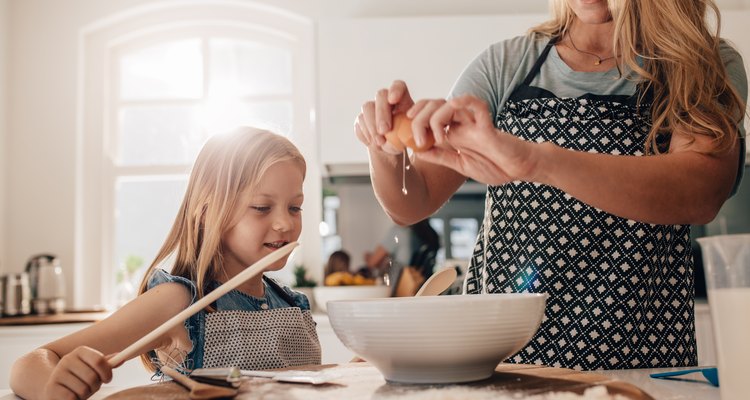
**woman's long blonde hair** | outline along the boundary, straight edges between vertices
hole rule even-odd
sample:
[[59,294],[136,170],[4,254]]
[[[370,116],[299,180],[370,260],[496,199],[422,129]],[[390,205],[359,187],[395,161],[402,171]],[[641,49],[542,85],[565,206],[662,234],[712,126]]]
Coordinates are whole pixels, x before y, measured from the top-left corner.
[[[623,61],[641,80],[641,93],[653,89],[653,103],[651,107],[652,124],[645,146],[646,153],[659,153],[661,149],[657,145],[657,136],[667,134],[679,126],[689,127],[689,132],[713,137],[715,146],[711,153],[718,153],[729,150],[736,144],[739,132],[737,126],[745,112],[745,102],[729,81],[727,72],[719,52],[720,13],[713,0],[609,0],[609,6],[614,24],[614,53],[621,56]],[[551,37],[564,37],[572,25],[574,15],[566,0],[550,0],[552,19],[530,30]],[[711,31],[707,18],[710,9],[716,20],[716,31]],[[637,60],[639,56],[642,60],[642,67]]]
[[[267,131],[249,127],[242,127],[228,133],[217,135],[208,140],[200,152],[192,169],[184,197],[170,232],[145,274],[138,293],[144,293],[147,289],[147,284],[152,272],[172,257],[173,261],[171,274],[189,279],[196,284],[196,300],[204,296],[208,284],[221,273],[223,264],[221,238],[235,220],[235,209],[255,188],[266,171],[274,164],[291,160],[298,163],[304,172],[307,167],[303,157],[295,145],[285,137]],[[155,370],[155,366],[148,354],[140,356],[148,369]]]

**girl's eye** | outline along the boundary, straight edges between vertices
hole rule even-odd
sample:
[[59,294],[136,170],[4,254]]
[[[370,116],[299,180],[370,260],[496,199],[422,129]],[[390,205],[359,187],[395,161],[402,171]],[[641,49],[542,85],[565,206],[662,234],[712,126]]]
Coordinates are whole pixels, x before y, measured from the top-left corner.
[[270,207],[268,206],[251,206],[251,208],[261,213],[266,213],[270,211]]
[[302,208],[301,207],[293,206],[289,208],[289,209],[291,213],[296,214],[302,212]]

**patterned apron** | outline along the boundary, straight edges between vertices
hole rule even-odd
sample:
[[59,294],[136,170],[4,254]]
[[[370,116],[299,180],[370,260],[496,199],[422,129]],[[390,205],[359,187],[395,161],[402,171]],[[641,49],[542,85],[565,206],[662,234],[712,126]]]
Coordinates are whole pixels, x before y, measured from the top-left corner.
[[[542,184],[516,181],[500,186],[488,186],[484,218],[465,283],[465,292],[470,294],[523,292],[548,293],[549,297],[541,327],[525,348],[507,361],[512,362],[542,364],[579,370],[667,367],[696,365],[697,359],[694,333],[693,270],[689,225],[655,225],[622,218],[593,207],[556,188]],[[525,79],[513,92],[504,108],[496,117],[497,128],[533,142],[549,141],[567,149],[597,153],[641,156],[650,123],[650,99],[646,98],[638,107],[636,96],[602,96],[589,94],[575,98],[559,98],[549,91],[529,85],[555,43],[551,40]]]
[[290,296],[272,280],[263,278],[292,307],[255,311],[230,310],[208,313],[205,320],[205,341],[203,359],[203,368],[220,367],[237,367],[244,369],[260,370],[321,363],[321,350],[316,330],[316,325],[309,310],[302,311]]

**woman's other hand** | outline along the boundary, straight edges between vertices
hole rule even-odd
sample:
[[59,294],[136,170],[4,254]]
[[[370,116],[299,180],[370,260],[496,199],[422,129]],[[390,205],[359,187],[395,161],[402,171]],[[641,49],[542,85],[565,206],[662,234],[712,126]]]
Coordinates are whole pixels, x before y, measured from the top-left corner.
[[81,346],[62,357],[52,372],[43,392],[43,399],[86,399],[98,391],[102,384],[110,382],[112,378],[112,369],[109,365],[106,358],[101,352],[86,346]]
[[378,149],[391,154],[398,154],[402,153],[387,142],[384,135],[393,128],[392,117],[393,113],[405,112],[413,105],[413,101],[410,95],[405,82],[400,80],[395,80],[388,89],[380,89],[376,94],[375,100],[369,101],[363,104],[360,114],[357,117],[354,124],[354,129],[357,136],[360,141],[372,149]]
[[[421,127],[420,134],[434,134],[436,146],[427,152],[419,153],[417,157],[427,162],[446,166],[467,177],[488,185],[499,185],[515,180],[533,181],[536,165],[534,143],[524,141],[513,135],[496,129],[486,104],[478,98],[466,95],[452,99],[436,107],[437,103],[433,102],[427,104],[416,112],[413,126],[417,125]],[[425,132],[428,127],[432,132]]]

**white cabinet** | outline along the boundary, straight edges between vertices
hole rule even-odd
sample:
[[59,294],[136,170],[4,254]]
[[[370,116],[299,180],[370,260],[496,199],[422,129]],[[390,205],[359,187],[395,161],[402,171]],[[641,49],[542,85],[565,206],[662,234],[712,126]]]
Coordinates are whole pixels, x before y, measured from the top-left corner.
[[318,121],[320,154],[322,164],[367,163],[366,148],[355,138],[353,123],[364,101],[374,98],[377,89],[388,87],[395,78],[406,81],[414,98],[444,98],[465,66],[492,43],[524,33],[529,27],[546,19],[546,14],[528,15],[432,17],[340,19],[324,19],[319,21],[318,34],[319,86]]
[[317,331],[322,351],[322,363],[326,364],[345,363],[350,361],[356,355],[343,345],[336,335],[329,321],[327,314],[323,313],[317,313],[312,315],[314,320],[317,324]]
[[[65,324],[50,324],[7,326],[0,327],[0,377],[0,389],[9,387],[10,369],[14,361],[23,355],[45,344],[87,327],[91,323],[67,323]],[[124,387],[135,386],[153,383],[150,379],[152,374],[146,371],[139,358],[127,361],[113,372],[113,379],[109,386],[118,387]]]

